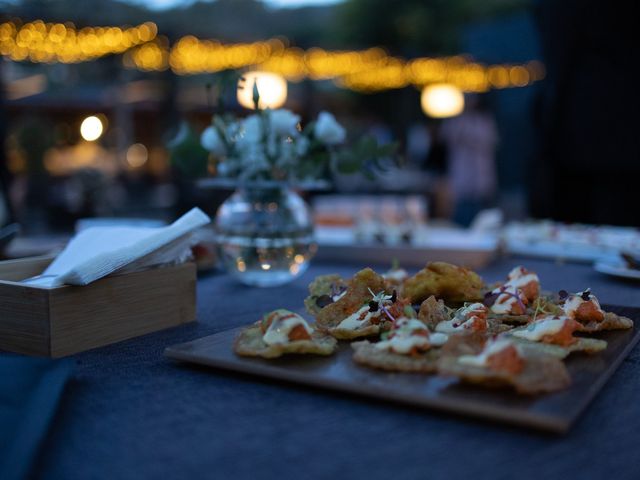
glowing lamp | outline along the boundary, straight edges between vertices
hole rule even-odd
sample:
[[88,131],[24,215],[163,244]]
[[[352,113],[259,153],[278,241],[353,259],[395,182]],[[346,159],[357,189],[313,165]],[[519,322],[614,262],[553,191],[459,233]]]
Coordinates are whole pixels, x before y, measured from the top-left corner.
[[460,89],[454,85],[450,84],[433,84],[425,87],[422,92],[421,97],[421,107],[425,114],[433,118],[445,118],[458,115],[464,110],[464,96]]
[[237,95],[238,102],[245,108],[254,109],[253,92],[254,88],[254,84],[257,85],[260,97],[259,102],[259,108],[263,109],[267,108],[274,109],[281,107],[285,102],[287,97],[287,83],[284,77],[275,73],[258,71],[254,71],[243,74],[244,81],[240,80],[239,86],[243,88],[238,88]]
[[98,139],[102,134],[104,130],[103,124],[99,117],[95,116],[89,116],[84,119],[81,124],[80,129],[80,133],[83,139],[87,141],[94,141]]

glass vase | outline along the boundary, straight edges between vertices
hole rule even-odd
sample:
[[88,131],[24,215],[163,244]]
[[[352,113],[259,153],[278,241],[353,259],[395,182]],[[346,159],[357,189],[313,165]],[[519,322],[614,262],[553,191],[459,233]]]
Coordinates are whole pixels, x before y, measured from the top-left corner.
[[219,208],[215,220],[215,229],[220,258],[228,273],[242,283],[253,286],[268,287],[281,285],[290,282],[305,271],[317,248],[313,236],[313,222],[307,205],[299,195],[286,186],[269,186],[244,185],[238,188]]

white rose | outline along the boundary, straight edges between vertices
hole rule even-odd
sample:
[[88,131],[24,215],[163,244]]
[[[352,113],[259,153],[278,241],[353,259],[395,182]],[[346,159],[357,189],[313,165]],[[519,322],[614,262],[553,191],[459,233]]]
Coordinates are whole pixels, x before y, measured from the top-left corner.
[[297,115],[286,109],[279,109],[277,110],[272,110],[268,111],[269,118],[272,130],[277,135],[296,135],[296,128],[300,121],[300,116]]
[[320,112],[314,128],[314,134],[317,139],[328,145],[336,145],[344,142],[346,135],[345,129],[339,124],[331,113],[327,112]]
[[260,142],[263,136],[262,121],[258,115],[251,115],[243,120],[241,130],[241,139],[243,143],[255,144]]
[[225,146],[218,132],[215,127],[210,126],[205,129],[201,135],[200,141],[202,146],[207,150],[212,153],[218,156],[224,156],[226,152]]

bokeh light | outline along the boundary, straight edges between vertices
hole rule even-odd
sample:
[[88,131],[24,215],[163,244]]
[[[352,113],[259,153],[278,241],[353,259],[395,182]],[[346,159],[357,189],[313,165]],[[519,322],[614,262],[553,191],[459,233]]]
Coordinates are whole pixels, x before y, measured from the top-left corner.
[[126,154],[126,160],[128,165],[132,168],[138,168],[142,166],[147,163],[149,155],[146,146],[140,143],[135,143],[128,148]]
[[104,130],[104,126],[101,120],[98,116],[89,116],[84,119],[81,124],[80,129],[80,133],[83,139],[87,141],[94,141],[101,137]]
[[259,108],[263,109],[268,108],[275,109],[281,107],[285,102],[287,98],[287,83],[284,77],[275,73],[259,71],[252,71],[244,74],[242,78],[239,82],[237,97],[239,103],[246,108],[250,109],[254,109],[253,92],[253,87],[256,83],[260,95]]
[[457,86],[450,84],[433,84],[424,88],[421,95],[421,105],[425,114],[433,118],[445,118],[458,115],[464,110],[464,96],[461,90]]

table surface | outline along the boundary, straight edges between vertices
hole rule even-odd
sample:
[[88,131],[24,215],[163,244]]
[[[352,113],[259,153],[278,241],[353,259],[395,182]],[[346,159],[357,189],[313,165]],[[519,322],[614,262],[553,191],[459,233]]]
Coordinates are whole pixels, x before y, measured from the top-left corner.
[[[163,348],[255,321],[265,311],[278,307],[298,309],[306,293],[306,286],[315,275],[337,272],[349,276],[360,268],[356,265],[314,264],[306,274],[288,286],[269,289],[254,289],[231,282],[225,274],[210,275],[198,281],[198,322],[76,355],[75,375],[64,393],[60,408],[33,472],[34,478],[54,479],[263,478],[460,478],[576,478],[639,478],[640,455],[634,441],[640,437],[640,346],[633,351],[567,436],[558,436],[344,395],[176,363],[163,357]],[[561,264],[531,259],[505,258],[480,271],[487,282],[502,279],[513,265],[523,264],[538,273],[545,289],[578,291],[590,286],[603,303],[640,307],[640,284],[608,278],[583,265]]]

